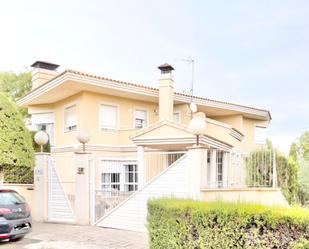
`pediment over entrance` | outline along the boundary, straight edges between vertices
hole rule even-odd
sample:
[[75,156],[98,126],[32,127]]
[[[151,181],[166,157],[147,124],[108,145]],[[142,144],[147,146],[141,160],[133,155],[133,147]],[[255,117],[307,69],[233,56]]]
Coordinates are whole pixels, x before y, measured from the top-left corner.
[[[132,141],[136,144],[155,148],[172,150],[175,149],[183,149],[196,143],[196,137],[188,131],[186,127],[170,121],[161,121],[150,126],[138,132],[131,137]],[[205,134],[205,135],[200,136],[200,143],[209,147],[220,149],[228,151],[232,149],[233,146],[217,139],[212,137]]]

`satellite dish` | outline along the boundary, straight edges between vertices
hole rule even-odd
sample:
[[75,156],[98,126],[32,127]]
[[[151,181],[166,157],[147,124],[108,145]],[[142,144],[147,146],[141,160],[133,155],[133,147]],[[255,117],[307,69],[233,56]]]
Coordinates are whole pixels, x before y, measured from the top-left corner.
[[198,112],[197,111],[197,105],[196,104],[192,102],[190,105],[190,110],[194,113]]

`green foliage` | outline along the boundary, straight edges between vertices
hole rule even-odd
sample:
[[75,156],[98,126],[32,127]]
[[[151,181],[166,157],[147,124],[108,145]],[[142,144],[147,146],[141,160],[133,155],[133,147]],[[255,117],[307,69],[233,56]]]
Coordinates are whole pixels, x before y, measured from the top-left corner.
[[303,238],[301,238],[300,241],[293,246],[293,249],[309,249],[309,240],[307,240]]
[[271,187],[273,184],[273,173],[274,153],[275,155],[275,159],[277,175],[277,180],[278,184],[289,203],[294,203],[296,200],[298,184],[297,183],[297,173],[298,169],[296,161],[296,155],[294,154],[288,158],[279,151],[273,148],[271,143],[268,139],[266,149],[261,149],[254,151],[250,153],[246,160],[246,182],[249,187],[258,187],[262,186],[267,187]]
[[[2,92],[6,93],[14,100],[24,95],[31,90],[32,85],[31,83],[32,75],[31,77],[31,72],[22,72],[18,74],[11,72],[0,72],[0,92]],[[23,117],[27,116],[27,109],[25,108],[18,108]]]
[[18,74],[11,72],[0,72],[0,92],[4,92],[7,93],[14,98],[18,98],[22,96],[31,90],[31,72],[22,72]]
[[292,248],[303,249],[308,247],[296,247],[305,244],[309,237],[309,210],[297,208],[290,208],[288,209],[236,203],[217,203],[196,202],[185,200],[161,199],[148,202],[148,226],[151,249],[178,248],[193,249],[210,249],[221,248],[219,249],[238,248],[256,249],[281,248],[288,249]]
[[20,113],[17,108],[16,104],[8,98],[4,93],[0,93],[0,169],[5,178],[5,182],[12,183],[33,183],[34,154],[31,137],[29,132],[26,128]]

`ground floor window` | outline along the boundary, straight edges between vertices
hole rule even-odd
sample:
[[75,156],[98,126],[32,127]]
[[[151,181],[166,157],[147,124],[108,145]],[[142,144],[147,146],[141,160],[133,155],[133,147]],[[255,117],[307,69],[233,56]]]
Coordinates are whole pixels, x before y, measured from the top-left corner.
[[116,190],[120,190],[120,173],[102,173],[102,189],[105,190],[109,191]]
[[216,159],[217,158],[216,162],[217,170],[217,177],[218,187],[221,187],[223,184],[223,151],[217,151],[217,155]]
[[102,190],[109,191],[122,191],[129,192],[138,190],[138,166],[135,160],[130,161],[114,160],[102,160],[101,181],[101,186]]
[[137,164],[126,164],[125,166],[124,164],[125,170],[125,191],[136,191],[138,187],[138,179]]

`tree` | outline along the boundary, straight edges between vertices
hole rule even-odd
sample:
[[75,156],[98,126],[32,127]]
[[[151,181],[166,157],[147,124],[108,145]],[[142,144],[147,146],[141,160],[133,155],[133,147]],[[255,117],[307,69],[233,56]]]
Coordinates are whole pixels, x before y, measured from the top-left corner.
[[298,185],[299,183],[298,196],[299,200],[302,205],[308,205],[309,203],[309,132],[305,132],[305,133],[301,135],[296,145],[297,157],[297,162],[299,170],[298,171]]
[[12,183],[33,183],[34,153],[31,136],[24,123],[21,115],[15,103],[4,93],[0,93],[0,170],[4,176],[5,182]]
[[11,72],[0,72],[0,92],[4,92],[7,93],[15,99],[20,97],[22,96],[31,90],[31,72],[22,72],[18,74]]

